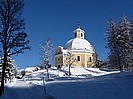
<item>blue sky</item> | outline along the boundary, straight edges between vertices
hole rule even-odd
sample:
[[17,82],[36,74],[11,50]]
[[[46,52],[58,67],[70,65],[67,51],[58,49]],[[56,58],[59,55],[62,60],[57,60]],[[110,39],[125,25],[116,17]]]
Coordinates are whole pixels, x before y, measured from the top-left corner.
[[25,6],[23,12],[23,18],[25,18],[26,27],[26,31],[28,35],[28,39],[30,40],[30,46],[32,46],[31,50],[30,51],[26,51],[22,54],[13,57],[16,61],[17,65],[21,68],[25,68],[27,66],[32,66],[36,65],[40,63],[40,51],[39,44],[44,43],[42,42],[46,41],[49,37],[54,45],[54,49],[55,48],[60,45],[64,46],[66,42],[70,39],[74,38],[74,36],[73,32],[76,28],[79,20],[81,28],[85,31],[85,39],[89,40],[90,42],[94,47],[98,55],[100,60],[103,60],[107,58],[108,51],[109,50],[105,48],[106,43],[105,38],[106,26],[108,21],[110,17],[114,17],[114,19],[118,22],[119,22],[123,13],[125,13],[130,20],[133,14],[133,1],[131,0],[25,0]]

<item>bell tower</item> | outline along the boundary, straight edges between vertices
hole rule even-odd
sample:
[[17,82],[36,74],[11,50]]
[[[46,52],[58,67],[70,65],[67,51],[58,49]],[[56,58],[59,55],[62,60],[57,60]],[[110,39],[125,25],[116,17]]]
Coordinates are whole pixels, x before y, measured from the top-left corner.
[[78,22],[78,27],[77,28],[74,32],[74,34],[75,38],[79,38],[84,39],[84,34],[85,32],[80,28],[80,24]]

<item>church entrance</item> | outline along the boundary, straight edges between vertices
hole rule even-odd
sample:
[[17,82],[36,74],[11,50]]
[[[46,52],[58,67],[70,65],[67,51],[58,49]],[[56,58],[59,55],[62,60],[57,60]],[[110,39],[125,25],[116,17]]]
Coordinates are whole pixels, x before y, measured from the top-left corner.
[[59,65],[58,64],[57,69],[61,69],[61,65]]

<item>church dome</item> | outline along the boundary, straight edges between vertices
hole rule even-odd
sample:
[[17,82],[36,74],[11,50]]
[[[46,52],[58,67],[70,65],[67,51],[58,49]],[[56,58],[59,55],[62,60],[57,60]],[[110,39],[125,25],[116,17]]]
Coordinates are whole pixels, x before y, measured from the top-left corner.
[[95,51],[93,47],[87,40],[80,38],[75,38],[70,40],[65,44],[64,49],[73,50],[86,50],[90,52],[94,53]]

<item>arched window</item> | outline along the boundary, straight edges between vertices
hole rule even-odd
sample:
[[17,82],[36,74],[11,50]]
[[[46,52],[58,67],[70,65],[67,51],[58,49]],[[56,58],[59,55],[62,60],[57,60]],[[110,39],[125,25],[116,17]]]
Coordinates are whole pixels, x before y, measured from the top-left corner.
[[77,33],[75,33],[75,39],[77,37]]
[[83,34],[81,32],[81,37],[83,37]]
[[80,56],[77,56],[77,61],[80,61]]
[[92,62],[92,58],[90,56],[89,61]]
[[58,58],[58,63],[60,60],[60,58]]
[[59,64],[57,68],[60,69],[61,67]]

